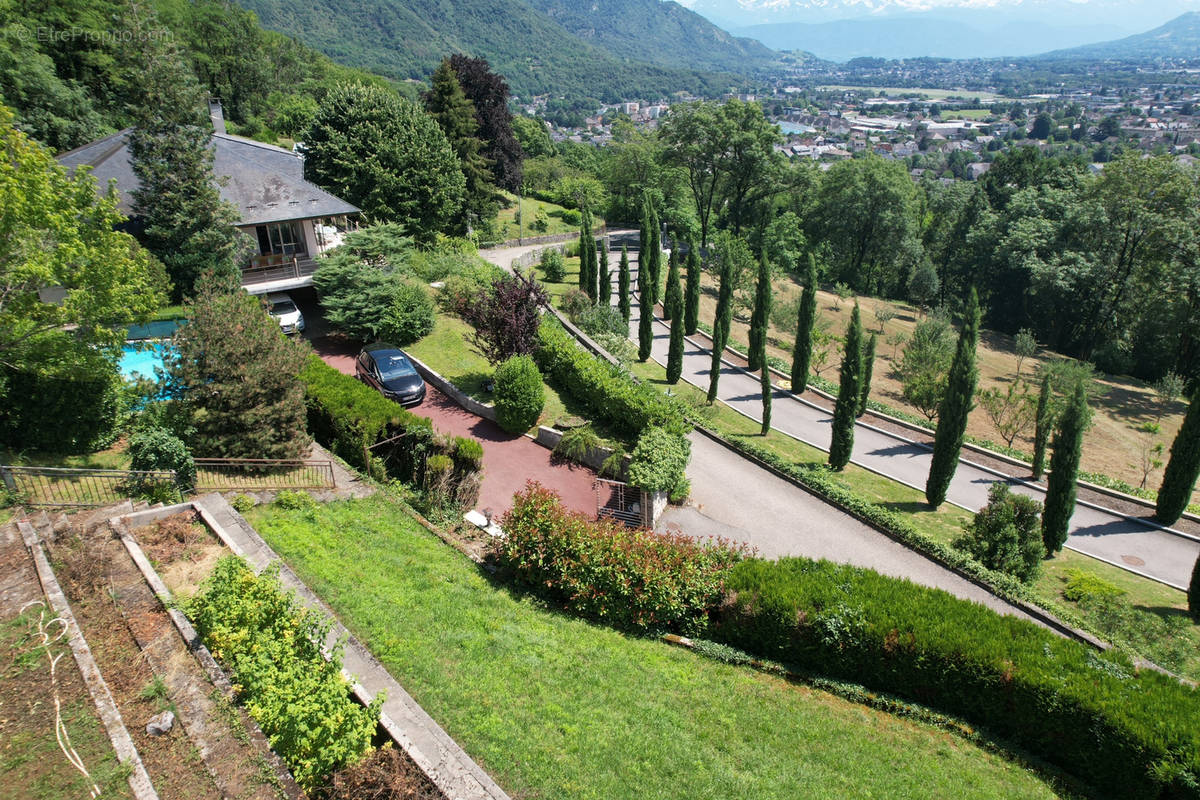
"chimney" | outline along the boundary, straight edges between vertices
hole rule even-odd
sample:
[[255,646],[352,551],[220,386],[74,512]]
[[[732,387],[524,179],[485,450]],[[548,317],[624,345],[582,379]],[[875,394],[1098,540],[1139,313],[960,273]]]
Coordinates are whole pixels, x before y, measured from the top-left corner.
[[219,99],[213,99],[209,101],[209,116],[215,133],[220,134],[226,134],[227,132],[221,103]]

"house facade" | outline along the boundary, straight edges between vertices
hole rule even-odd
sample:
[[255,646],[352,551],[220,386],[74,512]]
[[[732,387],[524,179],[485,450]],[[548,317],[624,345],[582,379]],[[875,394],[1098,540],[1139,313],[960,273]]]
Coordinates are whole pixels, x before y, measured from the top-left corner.
[[[211,108],[213,123],[214,172],[221,198],[235,208],[239,216],[237,227],[255,243],[257,252],[242,266],[242,286],[257,295],[309,286],[317,266],[316,257],[341,243],[342,236],[355,225],[361,210],[303,178],[303,157],[285,149],[226,133],[218,103]],[[83,167],[89,168],[101,192],[115,181],[121,213],[133,218],[133,193],[140,185],[130,163],[128,140],[130,128],[57,156],[58,162],[71,171]]]

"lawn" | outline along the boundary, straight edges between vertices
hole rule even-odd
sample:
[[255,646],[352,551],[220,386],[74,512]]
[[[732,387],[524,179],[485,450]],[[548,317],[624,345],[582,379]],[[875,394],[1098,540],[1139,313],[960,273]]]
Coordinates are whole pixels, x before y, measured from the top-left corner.
[[[1172,669],[1200,680],[1200,627],[1186,618],[1187,600],[1186,593],[1066,548],[1046,563],[1031,589],[1044,602],[1068,607],[1095,630],[1120,636],[1138,648],[1143,656],[1167,662]],[[835,479],[858,496],[904,514],[920,532],[946,545],[959,536],[974,515],[948,503],[933,511],[928,505],[922,492],[850,463]],[[722,403],[705,407],[703,390],[682,382],[670,389],[688,401],[702,415],[705,425],[732,439],[740,439],[765,448],[798,465],[827,463],[827,453],[776,431],[763,438],[759,433],[759,424]],[[1125,591],[1124,597],[1135,612],[1122,620],[1067,600],[1063,594],[1069,569],[1084,569]],[[665,369],[655,361],[633,364],[633,372],[642,380],[666,389]],[[1139,615],[1151,614],[1171,629],[1156,636]]]
[[898,797],[1052,797],[1052,790],[1031,771],[938,729],[900,719],[771,676],[715,662],[653,640],[633,638],[565,616],[491,582],[475,565],[422,528],[395,502],[379,495],[368,499],[327,504],[310,513],[258,507],[249,516],[261,534],[381,660],[413,696],[513,797],[578,798],[816,798],[853,796]]
[[[528,197],[518,199],[516,195],[505,192],[504,195],[509,206],[500,210],[493,223],[499,241],[506,241],[524,237],[530,237],[579,232],[579,223],[569,223],[563,220],[563,213],[566,209],[559,205]],[[518,203],[525,222],[523,226],[517,222]],[[594,219],[594,227],[598,228],[604,224],[602,219]],[[538,220],[544,220],[545,224],[544,229],[534,226]]]

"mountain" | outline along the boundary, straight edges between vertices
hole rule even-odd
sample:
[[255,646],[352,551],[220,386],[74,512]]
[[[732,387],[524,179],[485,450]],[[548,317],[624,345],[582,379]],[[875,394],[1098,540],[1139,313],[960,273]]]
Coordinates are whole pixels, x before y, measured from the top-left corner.
[[736,38],[698,14],[671,0],[606,0],[602,2],[581,2],[577,0],[525,0],[529,5],[552,19],[575,36],[594,44],[621,58],[668,66],[731,72],[745,72],[748,68],[771,62],[776,57],[771,49],[752,39]]
[[993,27],[983,18],[972,24],[961,17],[957,19],[939,14],[913,14],[839,20],[814,24],[794,22],[764,24],[732,29],[737,34],[752,37],[777,50],[807,50],[820,57],[843,62],[857,57],[908,58],[918,57],[979,58],[1032,55],[1063,44],[1084,44],[1118,36],[1126,31],[1114,26],[1089,24],[1063,27],[1009,19]]
[[1188,12],[1150,31],[1116,40],[1045,53],[1042,57],[1099,60],[1152,60],[1162,58],[1183,58],[1200,59],[1200,12]]
[[671,2],[654,0],[393,0],[237,0],[257,14],[264,27],[284,32],[342,62],[398,79],[426,79],[443,56],[458,52],[488,59],[493,69],[504,75],[516,95],[561,94],[611,100],[633,97],[655,97],[679,90],[709,93],[727,88],[736,77],[713,75],[713,70],[744,75],[770,56],[766,48],[734,39],[703,18]]

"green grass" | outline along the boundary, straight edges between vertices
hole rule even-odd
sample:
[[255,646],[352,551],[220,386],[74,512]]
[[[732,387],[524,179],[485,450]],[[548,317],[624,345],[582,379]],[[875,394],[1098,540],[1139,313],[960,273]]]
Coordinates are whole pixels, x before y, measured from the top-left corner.
[[[8,688],[0,690],[0,702],[4,709],[0,725],[0,797],[4,800],[58,800],[62,798],[87,798],[89,782],[67,760],[56,740],[54,726],[54,702],[45,651],[37,648],[34,636],[41,609],[36,607],[15,618],[0,623],[0,684]],[[59,681],[69,680],[74,692],[63,696],[62,719],[70,740],[104,797],[129,797],[128,770],[119,763],[96,714],[89,695],[76,674],[69,675],[77,669],[65,643],[61,641],[51,646],[55,654],[66,653],[58,662]]]
[[[1184,615],[1188,605],[1186,593],[1066,548],[1043,564],[1041,575],[1031,586],[1035,597],[1045,603],[1067,607],[1095,631],[1118,637],[1138,646],[1142,656],[1166,661],[1166,653],[1182,649],[1191,652],[1190,657],[1173,656],[1167,666],[1189,677],[1200,680],[1200,625],[1192,624]],[[949,544],[961,534],[974,515],[948,503],[935,510],[928,507],[923,492],[851,464],[833,479],[863,498],[906,515],[918,530],[938,542]],[[689,401],[700,412],[706,426],[729,438],[747,440],[799,465],[827,463],[827,453],[773,430],[764,438],[759,433],[759,424],[722,403],[705,408],[703,390],[681,382],[670,390]],[[1176,626],[1171,641],[1146,640],[1136,614],[1114,627],[1112,622],[1103,620],[1096,611],[1065,599],[1062,593],[1066,583],[1065,573],[1070,568],[1085,569],[1126,590],[1125,598],[1137,613],[1149,614]],[[663,389],[667,387],[664,367],[652,361],[633,365],[633,371],[639,378]]]
[[653,640],[631,638],[545,609],[538,602],[491,583],[472,563],[419,526],[393,501],[378,495],[367,500],[330,503],[310,514],[258,507],[249,516],[258,530],[380,659],[414,697],[513,796],[556,798],[690,798],[961,797],[1051,797],[1048,786],[1027,770],[938,729],[896,718],[768,675],[715,662]]
[[[524,218],[523,227],[517,223],[518,197],[506,192],[505,197],[511,205],[500,210],[493,223],[499,241],[505,241],[522,237],[530,237],[579,232],[579,223],[569,224],[562,219],[563,207],[552,203],[527,197],[520,200],[520,208]],[[537,230],[532,226],[540,211],[547,223],[545,230]],[[594,219],[594,228],[604,224],[602,219]]]
[[573,256],[565,259],[564,277],[562,282],[553,282],[546,280],[545,274],[540,264],[534,264],[534,270],[535,276],[545,289],[550,297],[553,304],[556,308],[562,309],[562,297],[571,290],[579,288],[579,274],[580,260],[578,256]]
[[945,112],[944,116],[952,119],[957,118],[976,120],[985,120],[994,116],[989,109],[952,109]]
[[159,308],[153,315],[151,320],[167,320],[181,318],[185,318],[185,309],[183,305],[170,305]]

